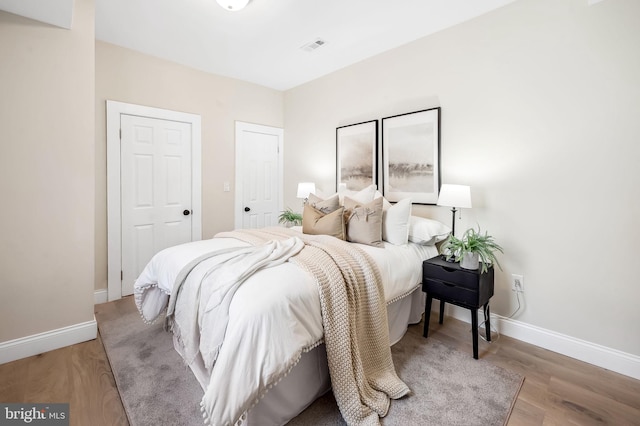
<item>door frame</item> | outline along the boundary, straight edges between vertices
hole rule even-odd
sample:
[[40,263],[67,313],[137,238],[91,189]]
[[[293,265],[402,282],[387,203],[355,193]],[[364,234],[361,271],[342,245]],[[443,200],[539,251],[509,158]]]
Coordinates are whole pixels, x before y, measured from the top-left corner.
[[242,227],[243,217],[243,179],[244,173],[241,154],[242,150],[238,147],[242,141],[240,136],[243,131],[247,131],[277,135],[279,139],[278,144],[278,160],[279,164],[278,171],[278,209],[283,210],[284,167],[283,160],[283,149],[284,129],[277,127],[256,124],[238,121],[235,121],[235,202],[234,227],[237,229]]
[[106,104],[107,169],[107,243],[108,269],[107,273],[108,291],[108,301],[122,298],[122,286],[121,273],[122,269],[121,254],[121,162],[120,141],[121,115],[129,115],[189,123],[192,127],[191,138],[191,168],[192,230],[191,235],[192,241],[200,240],[202,236],[201,163],[201,119],[199,115],[108,100]]

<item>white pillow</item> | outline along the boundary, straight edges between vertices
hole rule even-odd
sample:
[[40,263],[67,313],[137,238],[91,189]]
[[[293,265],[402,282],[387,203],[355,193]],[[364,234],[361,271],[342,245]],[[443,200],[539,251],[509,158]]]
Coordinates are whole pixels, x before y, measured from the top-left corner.
[[344,205],[344,197],[346,196],[358,202],[363,204],[367,204],[373,201],[376,191],[376,185],[373,184],[363,189],[358,191],[349,190],[345,189],[339,191],[338,193],[340,200],[340,205]]
[[409,231],[409,220],[411,216],[412,204],[410,197],[397,202],[394,206],[390,204],[389,208],[383,211],[383,215],[382,236],[383,240],[395,245],[402,245],[407,244]]
[[442,241],[447,238],[451,231],[451,228],[444,224],[438,221],[421,217],[411,216],[410,218],[409,233],[408,240],[421,245],[434,245],[438,242]]

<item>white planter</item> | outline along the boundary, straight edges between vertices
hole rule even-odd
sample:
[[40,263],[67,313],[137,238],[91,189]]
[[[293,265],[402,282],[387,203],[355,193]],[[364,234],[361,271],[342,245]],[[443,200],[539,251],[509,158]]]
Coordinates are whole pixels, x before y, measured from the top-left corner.
[[477,253],[465,253],[462,257],[460,261],[460,267],[464,269],[473,270],[477,270],[479,267],[479,257]]

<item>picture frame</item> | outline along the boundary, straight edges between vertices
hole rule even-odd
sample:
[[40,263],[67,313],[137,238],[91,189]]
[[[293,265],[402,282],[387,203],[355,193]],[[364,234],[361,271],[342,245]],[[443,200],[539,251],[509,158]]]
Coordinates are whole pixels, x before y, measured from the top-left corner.
[[432,108],[388,117],[382,118],[382,141],[383,195],[389,202],[396,202],[406,198],[411,198],[413,204],[421,204],[436,205],[441,182],[440,171],[441,107]]
[[342,188],[350,190],[360,190],[377,183],[378,175],[378,119],[339,127],[336,128],[336,190],[338,191]]

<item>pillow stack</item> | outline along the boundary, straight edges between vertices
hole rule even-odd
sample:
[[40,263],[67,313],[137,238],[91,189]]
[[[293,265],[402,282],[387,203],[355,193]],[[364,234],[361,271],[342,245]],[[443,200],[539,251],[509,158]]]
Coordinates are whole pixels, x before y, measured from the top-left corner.
[[404,199],[392,205],[376,189],[375,184],[358,191],[345,190],[324,199],[314,194],[310,194],[303,211],[302,232],[308,234],[319,234],[330,235],[343,240],[379,247],[384,247],[384,241],[396,245],[404,245],[410,241],[422,245],[432,245],[445,239],[451,230],[445,225],[435,220],[416,217],[411,215],[412,207],[411,199]]

